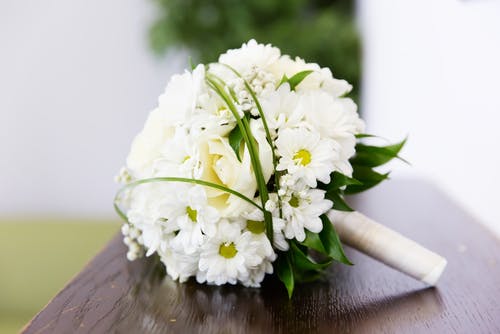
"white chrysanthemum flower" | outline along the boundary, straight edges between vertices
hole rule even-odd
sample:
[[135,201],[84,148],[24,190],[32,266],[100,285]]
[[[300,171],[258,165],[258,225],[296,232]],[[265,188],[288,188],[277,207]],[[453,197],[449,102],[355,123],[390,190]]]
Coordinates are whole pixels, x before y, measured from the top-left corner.
[[198,113],[192,117],[191,121],[188,125],[190,132],[190,136],[197,138],[199,142],[203,139],[214,137],[226,137],[236,125],[236,121],[232,115],[230,119],[225,114],[227,110],[221,107],[219,114]]
[[275,255],[271,244],[269,240],[266,235],[266,230],[263,213],[258,208],[253,211],[248,213],[243,214],[242,219],[238,221],[240,224],[243,230],[251,232],[251,236],[253,240],[261,245],[258,250],[260,256],[264,258],[273,258],[274,260]]
[[260,284],[263,280],[266,274],[273,274],[273,269],[272,262],[266,258],[262,263],[255,268],[250,269],[249,272],[248,278],[239,281],[245,286],[257,288],[261,286]]
[[137,179],[151,177],[153,172],[153,164],[158,158],[162,158],[163,148],[166,141],[173,137],[175,130],[175,125],[182,124],[190,119],[196,109],[197,97],[206,90],[204,66],[200,65],[192,72],[187,72],[181,75],[177,75],[173,76],[166,88],[165,92],[159,99],[159,107],[150,113],[142,131],[136,136],[132,144],[131,150],[127,159],[127,166],[133,174],[131,175]]
[[289,247],[289,245],[285,238],[284,234],[283,232],[286,225],[286,221],[284,219],[280,218],[276,215],[272,217],[273,221],[273,228],[274,232],[273,237],[273,246],[277,249],[283,251],[288,251]]
[[172,238],[173,234],[166,232],[165,225],[158,223],[154,223],[156,224],[142,225],[143,228],[141,236],[141,240],[146,248],[147,249],[146,256],[149,256],[158,251],[162,249],[167,249],[169,243]]
[[148,184],[142,185],[134,189],[130,196],[130,207],[127,213],[127,218],[131,225],[141,231],[140,239],[138,238],[147,250],[147,257],[159,249],[166,249],[169,243],[170,237],[178,227],[175,222],[167,222],[168,212],[165,205],[169,203],[172,199],[173,189],[171,184],[164,183],[160,184]]
[[227,136],[230,131],[236,126],[236,121],[232,113],[223,100],[213,91],[209,91],[198,96],[198,100],[196,110],[186,124],[191,137],[200,139],[205,138],[209,138],[212,136]]
[[226,220],[222,220],[218,225],[217,232],[213,237],[207,239],[202,248],[200,256],[199,266],[197,274],[197,281],[201,283],[206,282],[212,284],[221,285],[226,283],[235,284],[239,281],[244,281],[248,279],[250,269],[255,268],[264,260],[259,252],[260,244],[252,238],[251,232],[242,232],[240,223],[231,223]]
[[164,93],[159,98],[159,110],[161,110],[167,122],[171,125],[182,125],[189,121],[197,106],[198,97],[207,90],[205,82],[205,67],[200,63],[192,72],[186,71],[185,73],[178,75],[174,75],[169,82]]
[[333,139],[340,144],[340,158],[336,162],[335,169],[349,176],[352,174],[352,168],[347,160],[354,155],[356,140],[355,135],[364,131],[364,122],[358,117],[356,104],[350,98],[335,98],[325,92],[317,91],[311,91],[301,96],[299,103],[298,108],[304,112],[306,121],[313,126],[313,131],[319,132],[322,136]]
[[289,83],[284,83],[277,90],[267,95],[260,100],[265,117],[269,127],[273,131],[273,135],[276,135],[278,130],[281,129],[297,127],[304,119],[304,113],[303,109],[298,109],[297,107],[299,99],[296,93],[290,90]]
[[[339,97],[345,96],[347,94],[352,90],[352,85],[343,79],[338,79],[334,78],[330,69],[328,68],[321,68],[320,72],[311,73],[311,78],[313,81],[316,75],[320,77],[318,81],[320,81],[319,88],[331,94],[332,96]],[[299,90],[311,90],[312,87],[307,87],[308,81],[306,80],[302,86],[303,87],[299,87]]]
[[[240,224],[244,230],[251,232],[251,237],[254,242],[259,245],[257,251],[259,255],[263,260],[258,266],[249,269],[249,274],[247,278],[239,281],[247,287],[259,287],[266,273],[272,274],[273,270],[272,263],[276,260],[277,256],[265,232],[265,224],[262,210],[256,209],[253,211],[242,215],[244,219],[240,220]],[[282,232],[283,226],[279,225],[275,226],[273,222],[275,244],[278,238],[278,244],[283,245],[283,242],[288,248],[288,244],[286,241]]]
[[203,186],[179,186],[174,190],[176,195],[174,199],[164,205],[168,213],[168,223],[172,223],[178,226],[178,231],[171,243],[172,247],[187,254],[191,254],[197,251],[204,241],[206,236],[213,236],[216,231],[216,224],[219,219],[219,214],[217,210],[207,204],[207,198]]
[[296,175],[287,173],[287,174],[282,175],[279,180],[280,184],[279,186],[278,195],[281,196],[289,195],[295,191],[298,191],[303,189],[304,181],[300,180]]
[[201,173],[201,165],[198,147],[194,141],[193,137],[188,134],[187,129],[182,127],[178,127],[173,138],[165,142],[162,152],[162,157],[157,159],[154,163],[153,168],[154,177],[165,176],[176,177],[199,178]]
[[219,56],[219,63],[226,64],[230,66],[243,75],[256,68],[261,69],[266,69],[273,65],[280,57],[280,50],[277,48],[269,44],[266,45],[257,43],[253,38],[248,43],[244,43],[240,49],[232,49]]
[[332,206],[332,202],[324,198],[325,191],[317,189],[311,189],[304,185],[302,190],[293,193],[282,197],[282,211],[285,222],[284,233],[286,238],[291,239],[295,238],[300,242],[305,239],[305,233],[304,228],[314,233],[319,233],[322,229],[322,222],[320,216],[328,211]]
[[173,137],[175,132],[175,127],[165,120],[164,114],[159,109],[155,109],[150,113],[142,131],[136,136],[132,144],[130,152],[127,158],[127,167],[134,178],[138,179],[150,177],[152,174],[153,165],[156,160],[162,156],[162,150],[166,141]]
[[[245,80],[257,96],[266,95],[274,90],[281,77],[275,77],[272,73],[268,71],[280,57],[280,50],[270,45],[259,44],[255,40],[251,40],[247,43],[244,43],[241,48],[229,50],[224,54],[219,57],[219,63],[210,64],[209,68],[209,72],[222,79],[231,90],[235,93],[236,99],[236,106],[240,112],[249,112],[256,117],[258,112],[252,99],[244,83]],[[228,66],[237,71],[239,75],[236,75]]]
[[163,251],[159,251],[160,259],[165,266],[167,274],[174,280],[179,280],[180,283],[187,281],[190,277],[195,275],[198,269],[199,253],[187,254],[181,252],[177,252],[169,248]]
[[333,98],[332,96],[320,91],[311,91],[301,96],[299,103],[299,108],[303,110],[307,121],[310,122],[321,135],[335,139],[339,139],[360,133],[364,130],[364,122],[358,117],[356,104],[349,98]]
[[[243,213],[242,228],[252,232],[254,236],[262,240],[264,255],[273,261],[275,260],[272,250],[272,247],[265,233],[264,213],[260,209],[256,209],[252,211]],[[279,210],[277,210],[277,206],[274,206],[272,210],[270,210],[273,216],[272,218],[273,232],[273,245],[278,249],[284,251],[289,250],[289,246],[284,236],[283,231],[285,224],[284,220],[279,218]],[[272,193],[268,202],[271,201],[277,202],[277,195]]]
[[338,158],[338,145],[331,139],[325,138],[321,138],[319,133],[302,128],[285,129],[279,133],[276,143],[277,153],[281,157],[277,166],[277,171],[282,171],[286,170],[291,174],[298,178],[302,178],[309,187],[317,187],[317,180],[326,183],[330,183],[330,173],[334,171],[335,162]]

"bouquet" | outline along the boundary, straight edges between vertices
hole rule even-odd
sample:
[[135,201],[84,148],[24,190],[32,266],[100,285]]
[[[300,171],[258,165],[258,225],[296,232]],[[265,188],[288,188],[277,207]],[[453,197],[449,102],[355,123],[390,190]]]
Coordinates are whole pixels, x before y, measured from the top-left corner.
[[[340,238],[397,268],[398,264],[379,247],[390,232],[358,213],[342,214],[353,211],[344,200],[344,195],[358,193],[376,185],[389,176],[373,169],[397,157],[405,141],[386,146],[365,145],[364,123],[359,117],[356,104],[347,96],[352,87],[347,81],[334,78],[330,70],[281,53],[278,48],[251,40],[238,49],[230,50],[220,56],[218,62],[194,67],[182,74],[173,76],[159,99],[158,107],[151,112],[143,129],[134,140],[126,164],[117,178],[123,185],[115,199],[115,208],[125,222],[122,228],[129,260],[157,254],[171,278],[183,282],[194,276],[199,283],[220,285],[239,283],[248,287],[259,287],[266,274],[276,273],[291,297],[296,282],[305,282],[317,279],[332,262],[351,264],[344,253]],[[429,256],[443,268],[441,258],[393,232],[404,243],[399,245],[413,254],[425,254],[413,268],[399,268],[418,278],[429,274]],[[375,229],[371,241],[378,243],[376,248],[357,234]]]

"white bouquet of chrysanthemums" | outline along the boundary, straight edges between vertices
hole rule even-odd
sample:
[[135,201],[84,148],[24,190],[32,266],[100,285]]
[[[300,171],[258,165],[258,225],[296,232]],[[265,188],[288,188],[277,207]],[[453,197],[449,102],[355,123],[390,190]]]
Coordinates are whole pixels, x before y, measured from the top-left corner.
[[[345,80],[335,79],[329,69],[281,54],[278,48],[251,40],[238,49],[230,50],[221,55],[217,63],[196,66],[190,71],[173,76],[159,100],[158,107],[150,113],[144,128],[134,140],[127,162],[117,179],[125,185],[116,196],[115,207],[125,221],[122,231],[129,249],[127,257],[131,260],[143,255],[158,254],[170,278],[183,282],[194,276],[198,282],[219,285],[227,283],[258,287],[266,274],[276,272],[291,294],[295,282],[314,280],[333,260],[349,264],[328,214],[331,209],[351,211],[342,195],[364,191],[388,177],[372,169],[396,157],[404,142],[381,147],[362,144],[360,140],[365,137],[363,121],[358,117],[356,104],[346,96],[352,88]],[[314,250],[319,257],[312,258],[309,250]]]

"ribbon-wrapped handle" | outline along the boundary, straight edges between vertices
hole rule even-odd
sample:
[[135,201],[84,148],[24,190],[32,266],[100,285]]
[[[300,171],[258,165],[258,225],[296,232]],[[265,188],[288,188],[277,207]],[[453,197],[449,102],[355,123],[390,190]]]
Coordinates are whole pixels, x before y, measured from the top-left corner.
[[436,285],[447,264],[447,260],[443,257],[429,250],[415,242],[392,230],[378,223],[358,212],[347,212],[331,210],[328,215],[341,239],[344,243],[373,258],[378,260],[393,268],[432,286]]

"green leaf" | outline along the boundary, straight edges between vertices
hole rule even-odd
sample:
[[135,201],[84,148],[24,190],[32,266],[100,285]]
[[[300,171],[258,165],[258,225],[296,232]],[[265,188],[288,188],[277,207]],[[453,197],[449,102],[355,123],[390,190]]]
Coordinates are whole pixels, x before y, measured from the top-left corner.
[[336,171],[331,174],[331,181],[324,189],[328,191],[340,189],[341,187],[349,185],[362,185],[362,182],[354,178],[349,177],[343,174]]
[[373,138],[378,137],[374,135],[361,133],[362,134],[357,134],[354,136],[358,139],[367,138]]
[[291,298],[293,293],[295,283],[294,276],[291,264],[289,259],[286,253],[281,253],[276,262],[276,271],[279,278],[283,283],[288,293],[289,298]]
[[384,164],[388,162],[394,158],[399,158],[404,161],[404,160],[399,157],[398,154],[401,150],[406,142],[406,138],[404,140],[396,144],[391,145],[387,146],[372,146],[359,143],[356,146],[356,153],[354,157],[350,160],[351,164],[355,164],[370,167],[376,167]]
[[320,239],[321,239],[327,253],[330,257],[337,261],[349,265],[353,265],[348,259],[345,254],[341,243],[339,238],[332,224],[327,216],[323,214],[321,217],[323,224],[323,228],[319,235]]
[[228,139],[231,147],[235,153],[238,160],[239,161],[241,162],[240,152],[241,146],[244,140],[243,141],[243,136],[241,131],[239,127],[237,125],[229,134]]
[[306,70],[297,73],[287,80],[290,86],[290,90],[295,90],[295,89],[307,76],[313,72],[312,70]]
[[305,230],[306,236],[305,240],[301,243],[303,245],[319,252],[323,254],[327,254],[327,253],[323,245],[318,233],[314,233],[307,230]]
[[301,282],[303,283],[315,281],[319,279],[322,275],[324,271],[311,270],[313,271],[309,271],[295,272],[294,275],[295,279],[297,282]]
[[325,192],[325,198],[331,200],[333,203],[333,209],[341,211],[354,211],[345,201],[338,191],[334,190],[330,191]]
[[284,74],[281,79],[278,85],[278,87],[287,82],[288,82],[289,78],[285,75],[287,74]]
[[330,265],[332,261],[321,262],[323,263],[318,263],[309,258],[309,256],[300,249],[295,242],[290,242],[290,248],[289,252],[293,258],[293,270],[299,273],[309,271],[319,271],[324,269]]
[[373,170],[372,168],[358,165],[353,165],[353,176],[363,184],[359,185],[348,185],[344,191],[345,194],[354,194],[362,192],[371,188],[375,186],[384,180],[388,179],[390,173],[381,174]]

